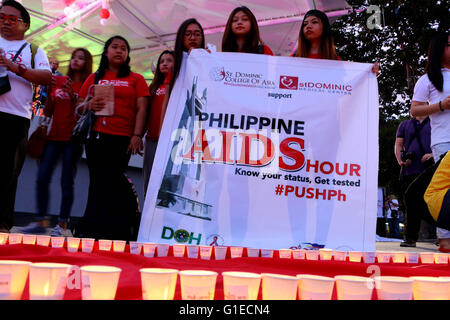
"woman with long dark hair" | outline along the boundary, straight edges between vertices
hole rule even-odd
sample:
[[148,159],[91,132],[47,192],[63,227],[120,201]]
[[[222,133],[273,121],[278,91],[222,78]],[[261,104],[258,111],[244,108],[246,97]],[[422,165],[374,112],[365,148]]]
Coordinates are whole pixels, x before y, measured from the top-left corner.
[[324,12],[317,10],[310,10],[305,15],[300,30],[298,40],[298,46],[295,55],[297,57],[312,58],[321,59],[340,60],[336,53],[334,42],[331,32],[331,27],[328,18]]
[[[304,17],[300,30],[298,40],[298,46],[294,56],[299,57],[318,59],[341,60],[341,58],[337,55],[335,46],[331,31],[331,26],[328,17],[323,11],[313,9],[307,12]],[[371,71],[378,75],[379,67],[378,62],[375,62]]]
[[156,150],[162,125],[165,114],[167,103],[166,103],[168,96],[168,84],[169,84],[174,64],[174,51],[166,50],[159,56],[153,80],[149,87],[150,95],[150,99],[149,103],[150,109],[147,124],[147,133],[145,139],[145,147],[143,167],[144,187],[144,197],[146,194],[149,180]]
[[196,19],[192,18],[184,21],[180,26],[177,32],[174,51],[174,66],[173,75],[170,84],[170,92],[179,74],[183,58],[183,53],[189,53],[193,49],[205,49],[205,38],[203,29],[200,23]]
[[62,193],[58,224],[51,231],[51,236],[64,236],[74,199],[74,181],[78,161],[82,153],[82,144],[78,141],[71,139],[71,132],[77,120],[75,113],[75,107],[76,97],[83,83],[92,72],[92,56],[89,51],[83,48],[77,48],[72,53],[67,78],[62,86],[56,86],[56,78],[64,80],[60,77],[53,77],[53,85],[48,88],[48,97],[44,111],[45,116],[53,119],[48,134],[44,151],[39,164],[36,194],[38,216],[35,221],[20,231],[24,233],[38,234],[46,232],[46,228],[49,224],[48,212],[49,192],[49,185],[55,168],[60,157],[62,158],[61,187]]
[[222,41],[222,52],[239,52],[274,55],[273,54],[270,48],[264,44],[260,37],[259,29],[257,21],[253,13],[245,5],[234,9],[229,16],[225,29]]
[[[97,116],[91,135],[86,144],[86,154],[90,177],[88,199],[84,216],[76,229],[76,233],[80,236],[97,238],[131,240],[137,236],[136,229],[137,210],[135,194],[125,174],[131,154],[141,153],[143,146],[142,138],[144,133],[147,110],[147,101],[149,94],[148,87],[143,76],[130,70],[130,48],[127,40],[120,36],[113,36],[105,44],[97,74],[91,74],[80,89],[80,97],[84,99],[89,96],[89,89],[95,82],[97,77],[98,85],[109,85],[114,87],[114,107],[113,114],[109,116]],[[105,108],[105,99],[95,95],[89,102],[89,108],[97,113]]]
[[[426,69],[426,74],[420,77],[415,85],[411,108],[411,114],[413,117],[420,116],[429,116],[431,127],[431,148],[435,162],[438,162],[450,149],[450,46],[449,48],[450,39],[449,32],[437,34],[433,39],[430,44]],[[408,215],[418,207],[416,190],[421,190],[419,197],[423,209],[423,189],[421,184],[422,180],[419,176],[409,187],[405,197],[405,202],[408,211]],[[436,229],[440,245],[439,251],[450,252],[450,231],[439,227]],[[406,240],[404,246],[414,246],[417,239],[415,235],[417,227],[412,227],[413,232],[409,236],[408,231],[409,227],[407,222],[407,231]]]

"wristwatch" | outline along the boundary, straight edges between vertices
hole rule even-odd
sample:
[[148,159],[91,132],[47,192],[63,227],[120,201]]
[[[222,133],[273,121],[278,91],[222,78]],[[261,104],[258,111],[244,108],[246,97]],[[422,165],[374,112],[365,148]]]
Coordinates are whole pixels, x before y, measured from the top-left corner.
[[18,64],[18,70],[16,74],[19,76],[23,76],[23,74],[27,71],[27,67],[23,64]]

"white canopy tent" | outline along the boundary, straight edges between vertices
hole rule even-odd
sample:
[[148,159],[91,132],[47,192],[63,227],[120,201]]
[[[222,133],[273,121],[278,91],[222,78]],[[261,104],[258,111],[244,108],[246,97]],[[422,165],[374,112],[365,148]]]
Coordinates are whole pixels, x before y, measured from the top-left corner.
[[[225,0],[73,0],[20,0],[32,16],[31,29],[26,35],[27,39],[43,47],[49,57],[55,57],[61,62],[60,68],[64,72],[73,49],[85,46],[94,56],[94,62],[98,63],[104,42],[110,37],[117,34],[124,36],[130,43],[133,70],[144,75],[148,80],[152,78],[151,68],[152,64],[162,50],[173,47],[178,26],[185,20],[194,17],[201,23],[205,31],[207,43],[214,44],[220,52],[222,35],[229,14],[235,7],[244,5],[250,8],[257,18],[263,40],[273,51],[277,55],[289,55],[295,47],[301,22],[305,13],[309,10],[315,8],[326,12],[332,22],[352,9],[345,0],[253,0],[247,1]],[[108,8],[110,16],[103,25],[99,13],[102,8]],[[69,4],[70,10],[66,9]]]

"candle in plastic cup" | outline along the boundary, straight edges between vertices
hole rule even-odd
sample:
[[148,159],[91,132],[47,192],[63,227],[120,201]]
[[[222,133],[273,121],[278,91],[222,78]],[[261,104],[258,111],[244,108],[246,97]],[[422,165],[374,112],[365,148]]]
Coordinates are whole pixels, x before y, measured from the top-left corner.
[[0,260],[0,300],[20,300],[28,277],[29,270],[29,266],[32,262],[13,260]]
[[30,300],[62,300],[66,289],[67,279],[71,266],[67,264],[53,263],[33,263],[30,265],[29,282],[29,290]]
[[406,263],[413,263],[417,264],[419,261],[419,253],[417,252],[407,252],[406,255]]
[[28,235],[23,235],[23,236],[22,240],[23,244],[31,245],[35,245],[36,241],[36,235],[30,235],[26,234]]
[[9,236],[9,243],[10,245],[17,244],[21,244],[22,242],[23,234],[17,233],[10,233]]
[[223,280],[223,284],[224,296],[225,300],[257,300],[258,294],[259,292],[261,275],[260,274],[245,272],[228,272],[222,272]]
[[64,244],[65,237],[51,237],[51,242],[52,248],[63,248]]
[[349,251],[348,253],[349,257],[349,261],[352,262],[361,262],[362,252],[358,251]]
[[130,242],[130,252],[131,254],[140,255],[142,247],[142,243],[136,242]]
[[173,247],[173,255],[176,257],[184,257],[185,251],[185,245],[183,244],[175,244],[171,247]]
[[297,293],[298,281],[297,277],[285,275],[264,273],[262,275],[262,300],[296,300]]
[[346,261],[347,257],[347,251],[343,251],[335,250],[334,253],[334,261]]
[[299,259],[304,260],[306,254],[304,249],[296,249],[292,251],[292,253],[293,259]]
[[379,277],[375,277],[376,288],[379,301],[380,300],[412,300],[413,292],[413,284],[414,280],[410,278],[406,277],[384,276]]
[[320,254],[318,250],[307,250],[305,251],[306,257],[306,259],[309,260],[319,260],[319,254]]
[[200,246],[199,248],[200,254],[200,258],[206,260],[210,260],[211,255],[212,251],[212,247],[210,246]]
[[217,276],[217,272],[202,270],[185,270],[179,272],[180,276],[181,291],[182,295],[182,300],[214,300],[215,289]]
[[82,252],[87,253],[91,253],[93,250],[94,245],[95,241],[95,239],[91,238],[82,238],[81,242],[82,246]]
[[81,239],[79,238],[72,237],[68,237],[67,240],[67,248],[68,252],[78,252],[79,247]]
[[433,264],[434,262],[434,253],[432,252],[420,252],[419,255],[420,255],[421,263],[426,264]]
[[273,250],[271,249],[261,249],[260,251],[262,259],[263,258],[273,258]]
[[242,256],[243,251],[243,247],[230,247],[231,258],[241,258]]
[[143,300],[173,300],[177,281],[178,270],[174,269],[148,268],[139,269],[140,271],[142,288]]
[[292,250],[290,249],[279,249],[279,257],[282,259],[291,259],[292,257]]
[[299,274],[297,276],[299,283],[298,291],[300,300],[331,300],[334,285],[336,279],[328,277],[313,275]]
[[116,252],[123,252],[125,251],[126,241],[120,240],[114,240],[113,243],[113,251]]
[[259,249],[251,248],[247,248],[247,257],[259,257],[259,251],[260,251]]
[[363,259],[364,263],[375,263],[376,253],[377,252],[364,252],[363,255]]
[[371,300],[373,290],[374,286],[373,279],[365,277],[347,275],[335,276],[336,283],[337,295],[338,300]]
[[156,248],[156,244],[154,243],[144,243],[143,246],[143,252],[145,257],[152,258],[154,257]]
[[196,245],[188,245],[187,248],[188,258],[198,259],[199,247]]
[[434,253],[434,262],[437,264],[448,264],[448,255],[445,253]]
[[333,250],[331,249],[325,248],[321,248],[323,249],[319,249],[320,260],[331,260],[333,255]]
[[45,246],[45,247],[49,246],[51,237],[47,235],[37,235],[36,240],[36,244],[40,246]]
[[243,247],[235,246],[234,247],[230,247],[230,254],[231,258],[239,258],[243,257],[244,248]]
[[405,263],[406,256],[406,252],[393,252],[392,255],[392,259],[394,263]]
[[157,251],[157,256],[160,257],[165,257],[169,254],[168,253],[170,246],[169,244],[158,244],[156,245]]
[[98,240],[99,246],[99,250],[102,251],[110,251],[112,246],[112,240],[103,239],[99,239],[101,240]]
[[391,254],[392,253],[379,251],[378,253],[377,251],[377,262],[380,263],[388,263],[390,262]]
[[227,249],[229,248],[222,246],[215,246],[214,248],[215,260],[224,260],[226,257]]
[[417,276],[411,277],[414,281],[413,288],[413,292],[414,300],[450,300],[450,279],[434,277]]
[[89,266],[85,266],[81,267],[82,283],[82,300],[114,300],[116,293],[121,271],[121,269],[116,267],[108,266],[102,266],[93,265]]
[[0,245],[5,245],[7,243],[8,237],[9,234],[7,233],[0,233]]

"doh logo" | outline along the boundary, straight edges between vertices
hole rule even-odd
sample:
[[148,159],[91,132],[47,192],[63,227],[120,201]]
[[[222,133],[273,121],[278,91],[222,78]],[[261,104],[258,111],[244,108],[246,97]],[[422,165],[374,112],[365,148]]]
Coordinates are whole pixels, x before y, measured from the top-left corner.
[[192,232],[182,229],[176,230],[176,231],[169,227],[165,226],[164,225],[162,232],[161,238],[167,240],[169,240],[174,239],[176,242],[181,243],[187,243],[192,244],[193,240],[194,241],[198,242],[195,244],[199,245],[202,237],[202,234],[198,234],[197,236]]
[[280,76],[280,81],[279,88],[282,89],[297,90],[298,88],[298,77],[286,76],[282,76],[284,75]]

